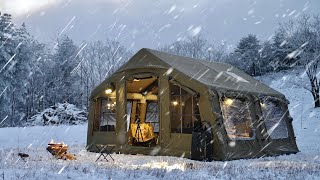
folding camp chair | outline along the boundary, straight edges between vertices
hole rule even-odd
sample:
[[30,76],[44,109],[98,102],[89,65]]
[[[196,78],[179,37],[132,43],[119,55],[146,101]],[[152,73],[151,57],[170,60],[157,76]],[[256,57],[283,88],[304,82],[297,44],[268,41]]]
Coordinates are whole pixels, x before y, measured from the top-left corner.
[[102,155],[102,158],[103,156],[105,160],[108,161],[110,161],[107,158],[108,156],[114,161],[113,157],[111,155],[112,151],[115,147],[115,145],[109,144],[105,145],[101,144],[97,144],[96,147],[98,150],[100,154],[98,158],[95,160],[98,161]]

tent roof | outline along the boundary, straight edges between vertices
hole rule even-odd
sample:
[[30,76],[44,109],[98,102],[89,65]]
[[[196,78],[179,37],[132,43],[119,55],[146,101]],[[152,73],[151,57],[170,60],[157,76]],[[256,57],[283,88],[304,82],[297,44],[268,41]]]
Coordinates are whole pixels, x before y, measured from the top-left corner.
[[143,68],[161,68],[168,69],[172,68],[190,77],[190,80],[198,81],[212,88],[213,88],[245,92],[252,92],[257,94],[261,94],[284,97],[282,94],[264,84],[247,74],[235,67],[231,65],[222,63],[212,62],[174,55],[150,49],[143,48],[136,53],[130,60],[117,71],[119,73],[130,69]]

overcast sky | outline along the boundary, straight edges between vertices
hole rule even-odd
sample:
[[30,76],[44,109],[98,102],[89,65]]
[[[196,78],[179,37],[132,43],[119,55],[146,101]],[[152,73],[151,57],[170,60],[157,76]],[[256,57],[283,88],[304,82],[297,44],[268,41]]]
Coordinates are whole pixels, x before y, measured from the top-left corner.
[[84,40],[103,40],[108,38],[118,40],[134,50],[144,47],[154,48],[192,35],[201,34],[209,40],[218,43],[224,41],[228,44],[236,44],[242,36],[252,33],[264,40],[268,39],[273,33],[279,22],[287,20],[290,18],[294,19],[303,13],[309,13],[311,14],[320,13],[320,0],[0,0],[0,11],[13,14],[15,23],[19,23],[26,22],[28,28],[35,37],[44,42],[49,42],[62,35],[68,35],[78,43]]

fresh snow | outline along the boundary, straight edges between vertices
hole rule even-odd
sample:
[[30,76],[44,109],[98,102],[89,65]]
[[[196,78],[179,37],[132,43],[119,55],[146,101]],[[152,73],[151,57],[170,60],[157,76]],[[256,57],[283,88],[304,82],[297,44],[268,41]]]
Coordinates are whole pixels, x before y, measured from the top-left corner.
[[[95,161],[99,154],[85,151],[87,124],[71,126],[64,125],[56,126],[44,126],[5,128],[0,128],[0,180],[4,173],[4,179],[119,179],[286,179],[320,179],[320,116],[320,109],[314,109],[310,92],[303,88],[308,82],[302,70],[295,70],[293,71],[282,72],[264,76],[258,78],[275,89],[285,94],[290,102],[289,106],[291,115],[294,119],[293,123],[299,149],[301,152],[295,154],[261,158],[220,162],[221,161],[205,162],[193,161],[185,158],[156,156],[113,154],[115,161],[107,162],[103,160],[96,162]],[[62,141],[70,146],[69,152],[77,155],[77,161],[69,161],[57,160],[50,155],[45,149],[51,138],[57,141]],[[31,155],[25,161],[20,159],[17,155],[18,151]]]
[[27,126],[37,126],[59,124],[70,124],[72,125],[81,124],[87,121],[87,112],[77,108],[75,105],[67,103],[58,103],[54,106],[50,107],[35,115],[28,119],[26,123],[24,124]]
[[0,150],[7,149],[29,149],[46,147],[52,138],[55,141],[60,142],[62,141],[67,144],[72,146],[75,145],[80,145],[84,146],[86,142],[87,130],[87,122],[86,124],[71,126],[67,125],[53,126],[40,126],[24,127],[4,128],[0,128]]

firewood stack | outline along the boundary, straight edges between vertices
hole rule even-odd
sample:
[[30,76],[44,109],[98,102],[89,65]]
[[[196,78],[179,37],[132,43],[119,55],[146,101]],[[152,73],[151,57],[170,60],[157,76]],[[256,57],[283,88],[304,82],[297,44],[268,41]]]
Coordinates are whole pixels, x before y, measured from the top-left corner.
[[74,160],[77,158],[74,155],[67,152],[68,149],[68,145],[64,144],[63,142],[61,143],[55,143],[52,139],[50,143],[48,143],[48,147],[46,149],[54,156],[58,159],[69,160]]

